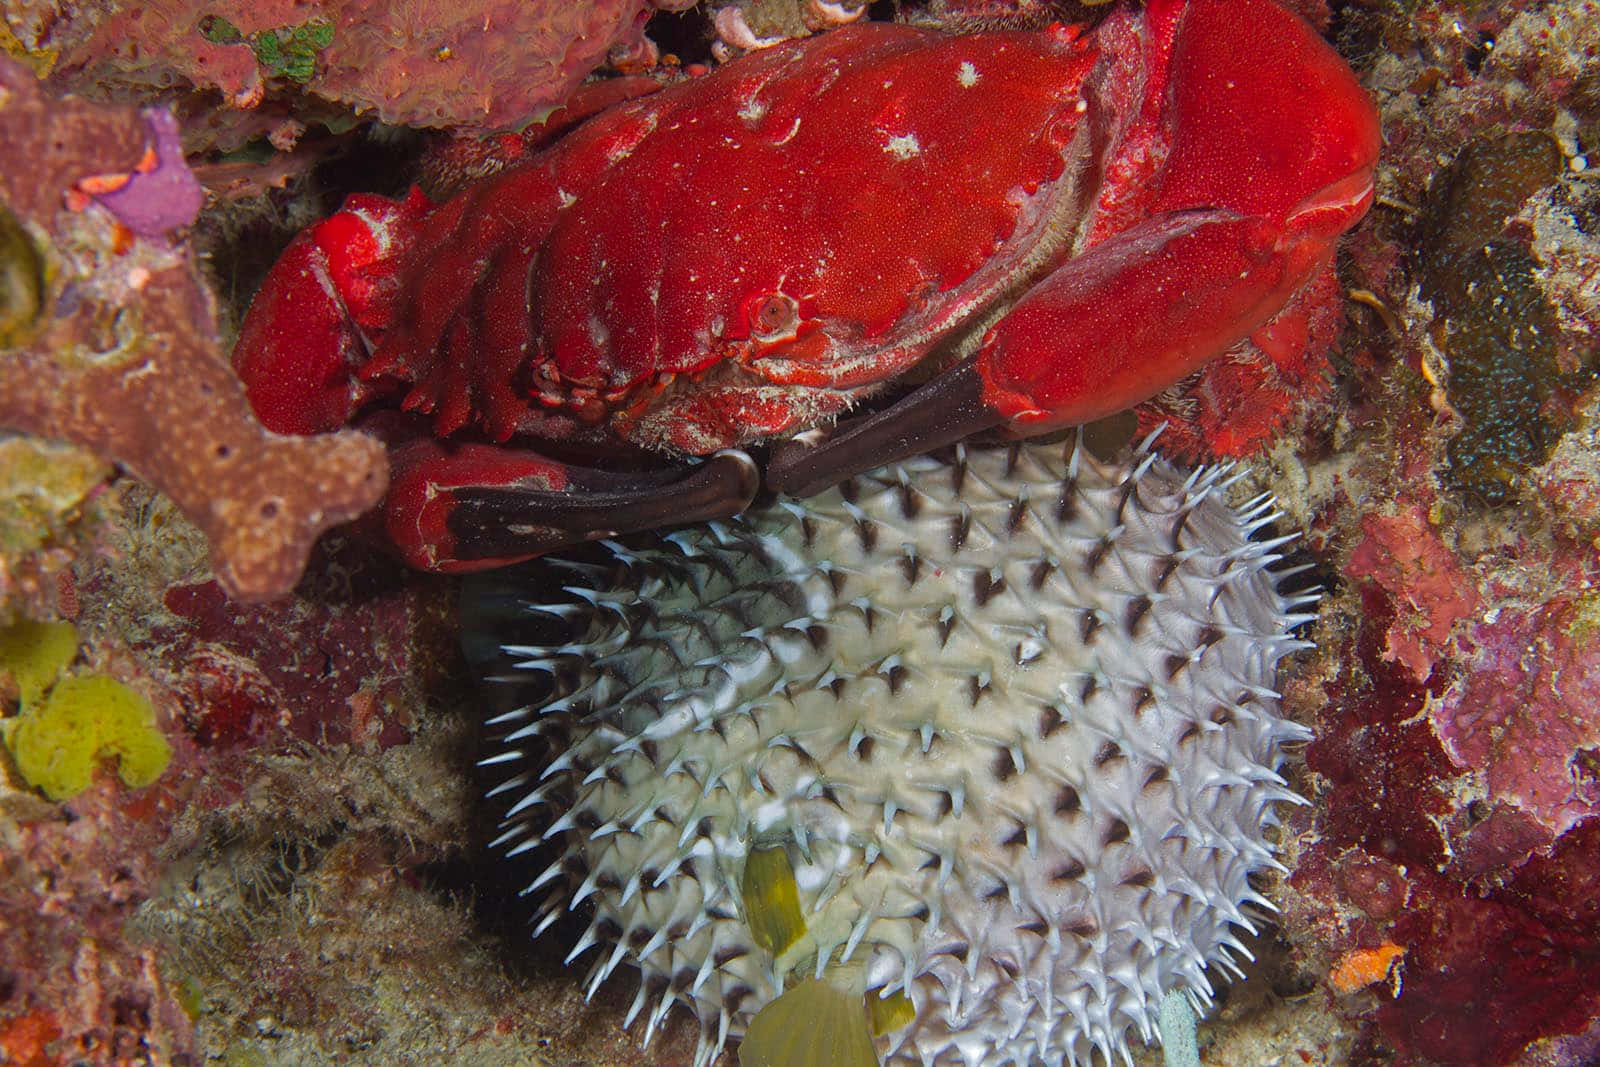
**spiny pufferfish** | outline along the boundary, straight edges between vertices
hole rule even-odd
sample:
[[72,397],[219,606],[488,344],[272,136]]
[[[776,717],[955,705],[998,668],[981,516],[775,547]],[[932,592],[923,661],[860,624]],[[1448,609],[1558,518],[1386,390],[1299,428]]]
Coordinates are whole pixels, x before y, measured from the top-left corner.
[[1225,469],[1183,472],[1142,447],[1123,462],[1100,462],[1071,442],[957,451],[884,469],[806,501],[782,500],[736,520],[675,531],[645,549],[610,543],[608,564],[548,563],[561,594],[521,609],[566,635],[546,644],[506,647],[535,699],[494,720],[504,745],[489,761],[513,772],[498,791],[513,800],[500,844],[515,856],[548,844],[554,858],[527,887],[546,894],[539,930],[572,908],[593,914],[570,959],[595,951],[589,993],[626,960],[642,974],[627,1021],[644,1016],[646,1041],[675,1002],[688,1006],[702,1024],[695,1065],[704,1067],[741,1034],[741,1067],[1084,1064],[1126,1055],[1129,1030],[1152,1043],[1158,1004],[1176,990],[1202,1009],[1213,997],[1207,966],[1233,968],[1250,907],[1270,907],[1247,879],[1274,862],[1275,806],[1298,800],[1277,772],[1284,747],[1308,732],[1277,714],[1276,669],[1314,597],[1279,593],[1277,541],[1251,538],[1277,516],[1269,497],[1229,507]]

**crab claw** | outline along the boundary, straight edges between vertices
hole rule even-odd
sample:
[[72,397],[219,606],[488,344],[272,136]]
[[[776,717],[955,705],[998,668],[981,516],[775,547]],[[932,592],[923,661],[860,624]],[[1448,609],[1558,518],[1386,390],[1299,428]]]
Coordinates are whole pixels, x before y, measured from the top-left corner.
[[[1221,355],[1275,316],[1331,259],[1337,239],[1365,215],[1374,198],[1373,180],[1380,138],[1376,109],[1347,65],[1305,21],[1267,0],[1220,4],[1155,0],[1146,11],[1152,45],[1170,65],[1170,129],[1163,133],[1167,154],[1146,220],[1093,244],[1030,290],[985,337],[976,356],[986,406],[1005,417],[1014,433],[1025,434],[1086,422],[1143,402]],[[1247,50],[1237,46],[1241,20],[1265,43]]]
[[[1093,421],[1137,405],[1191,375],[1266,324],[1330,263],[1337,239],[1363,216],[1371,204],[1380,132],[1374,107],[1347,66],[1307,23],[1270,0],[1150,0],[1141,19],[1129,9],[1113,15],[1099,34],[1123,49],[1143,49],[1138,70],[1169,72],[1166,78],[1143,78],[1159,95],[1111,138],[1134,146],[1131,157],[1162,159],[1160,169],[1141,188],[1145,218],[1121,226],[1116,203],[1102,204],[1112,222],[1090,221],[1085,247],[1049,273],[999,316],[970,357],[881,413],[844,423],[820,446],[800,440],[777,453],[767,475],[772,487],[802,496],[862,470],[996,426],[1022,437]],[[1238,26],[1250,26],[1254,47],[1239,48]],[[1161,115],[1153,125],[1137,116]]]
[[392,322],[400,289],[401,256],[412,244],[431,205],[415,188],[406,199],[397,201],[367,193],[350,196],[340,211],[296,236],[265,278],[241,326],[232,361],[261,423],[276,433],[305,435],[342,428],[369,397],[372,388],[357,378],[357,370],[367,361],[373,343]]
[[1324,263],[1331,249],[1325,242],[1280,240],[1276,225],[1221,210],[1178,211],[1147,220],[1064,264],[1017,302],[984,337],[976,356],[956,365],[881,412],[847,421],[820,445],[800,440],[780,450],[768,468],[768,486],[801,497],[852,475],[998,426],[1021,437],[1097,420],[1128,409],[1193,373],[1271,318]]
[[457,574],[489,569],[532,558],[557,548],[641,530],[727,517],[748,506],[760,483],[755,463],[742,451],[724,450],[689,468],[621,474],[566,464],[523,450],[471,443],[451,444],[421,437],[391,448],[392,484],[380,514],[385,534],[408,564],[426,570]]

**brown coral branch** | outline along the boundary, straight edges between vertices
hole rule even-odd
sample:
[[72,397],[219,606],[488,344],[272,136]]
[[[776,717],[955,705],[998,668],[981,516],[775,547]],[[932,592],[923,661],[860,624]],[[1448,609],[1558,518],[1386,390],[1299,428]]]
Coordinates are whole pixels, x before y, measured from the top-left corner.
[[[272,435],[257,422],[219,344],[212,301],[184,244],[137,236],[108,209],[83,194],[153,168],[157,125],[137,111],[45,96],[26,69],[0,60],[0,142],[8,147],[0,167],[0,202],[43,261],[43,289],[30,318],[0,334],[0,426],[75,442],[122,464],[169,496],[210,539],[216,575],[232,596],[252,600],[282,595],[294,587],[314,540],[327,528],[355,517],[375,504],[387,485],[383,448],[372,439],[352,431],[309,439]],[[144,204],[141,220],[159,216],[162,205]],[[175,197],[171,181],[151,195]]]

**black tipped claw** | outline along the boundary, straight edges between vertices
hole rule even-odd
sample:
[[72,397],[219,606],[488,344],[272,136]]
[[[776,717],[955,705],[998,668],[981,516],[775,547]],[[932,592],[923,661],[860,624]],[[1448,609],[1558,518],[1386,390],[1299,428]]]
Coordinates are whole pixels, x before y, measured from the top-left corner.
[[457,488],[448,520],[456,559],[465,561],[525,557],[593,540],[662,527],[729,517],[747,508],[760,486],[760,471],[752,459],[742,451],[724,449],[691,468],[622,474],[573,467],[568,488],[558,491],[497,487]]
[[769,488],[798,497],[814,495],[850,477],[910,456],[925,453],[1003,424],[1004,419],[983,404],[980,378],[973,360],[969,359],[937,376],[883,411],[840,422],[832,431],[803,434],[777,450],[767,467],[766,481]]

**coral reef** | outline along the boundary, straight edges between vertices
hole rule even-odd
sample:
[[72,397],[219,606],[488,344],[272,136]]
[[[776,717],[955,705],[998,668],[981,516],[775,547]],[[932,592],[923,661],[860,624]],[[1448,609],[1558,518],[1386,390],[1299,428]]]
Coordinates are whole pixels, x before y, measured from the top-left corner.
[[109,466],[91,454],[72,446],[28,437],[0,437],[0,558],[17,558],[47,542],[57,529],[56,518],[82,503],[110,474]]
[[[449,57],[411,51],[362,72],[333,62],[356,39],[333,4],[16,2],[1,14],[0,105],[0,424],[40,435],[0,439],[0,622],[70,620],[80,638],[74,672],[113,678],[147,698],[171,758],[157,780],[133,790],[106,764],[74,798],[50,801],[0,745],[0,1060],[18,1063],[362,1063],[689,1064],[695,1028],[670,1026],[645,1053],[621,1026],[636,989],[615,982],[584,1003],[581,976],[560,964],[585,927],[562,920],[533,948],[517,893],[527,881],[487,851],[493,816],[475,803],[493,780],[472,769],[485,705],[457,651],[454,591],[339,541],[314,550],[306,578],[279,602],[242,605],[206,570],[207,533],[220,538],[218,576],[232,577],[224,528],[236,517],[272,563],[243,568],[255,590],[289,588],[312,530],[358,509],[362,478],[309,526],[262,527],[259,492],[232,475],[278,455],[300,500],[337,445],[320,441],[292,464],[242,418],[216,339],[254,284],[249,264],[357,181],[324,161],[338,145],[388,163],[411,149],[361,131],[402,76],[417,86],[390,115],[478,125],[486,86],[523,120],[551,106],[620,39],[613,67],[649,68],[637,3],[596,29],[583,47],[526,84],[482,57],[508,21],[460,46],[431,27],[492,6],[416,7],[412,34],[450,46]],[[1244,396],[1253,380],[1282,431],[1231,417],[1204,432],[1268,442],[1239,491],[1273,490],[1307,540],[1297,556],[1326,591],[1305,652],[1279,673],[1283,712],[1315,734],[1284,771],[1310,804],[1288,816],[1278,845],[1289,876],[1257,881],[1282,914],[1247,945],[1256,956],[1198,1029],[1207,1067],[1585,1067],[1600,1060],[1600,724],[1594,711],[1600,620],[1600,430],[1591,362],[1600,336],[1600,4],[1593,0],[1338,2],[1305,1],[1378,100],[1385,125],[1378,208],[1343,247],[1327,285],[1354,297],[1304,329],[1337,336],[1331,363],[1279,382],[1245,359],[1227,390]],[[441,188],[500,164],[592,107],[708,61],[717,17],[711,6],[657,15],[645,30],[664,53],[651,78],[591,81],[550,124],[487,142],[460,140],[433,165]],[[955,27],[1053,18],[1032,0],[908,0],[895,16]],[[214,194],[191,229],[198,196],[174,150],[168,104],[193,166]],[[740,5],[751,33],[774,36],[765,15],[804,16],[801,6]],[[25,685],[39,701],[64,662],[59,647]],[[184,510],[133,478],[110,478],[109,458],[164,486]],[[23,692],[13,667],[0,695],[11,710]],[[224,297],[217,317],[194,255]],[[65,88],[124,107],[56,99]],[[1106,5],[1067,5],[1068,15],[1103,16]],[[422,96],[447,88],[444,120]]]
[[[1597,932],[1587,883],[1599,855],[1600,795],[1594,783],[1596,646],[1589,636],[1592,589],[1600,570],[1595,506],[1595,338],[1600,329],[1600,198],[1583,151],[1600,131],[1600,89],[1591,72],[1600,44],[1600,6],[1585,0],[1475,10],[1437,2],[1361,13],[1344,26],[1348,47],[1371,50],[1369,81],[1386,97],[1385,210],[1356,238],[1347,267],[1369,334],[1349,352],[1349,408],[1290,462],[1319,530],[1312,540],[1338,590],[1316,631],[1319,662],[1295,686],[1316,738],[1305,754],[1313,806],[1297,818],[1284,927],[1307,967],[1327,973],[1330,1002],[1357,1029],[1351,1064],[1581,1064],[1592,1062],[1600,989],[1594,970]],[[1398,949],[1385,980],[1353,992],[1351,964]],[[1411,60],[1399,41],[1419,44]]]
[[445,5],[377,0],[272,0],[263,3],[221,5],[203,0],[161,0],[135,5],[60,5],[46,17],[13,20],[12,30],[27,49],[55,53],[52,82],[75,91],[98,94],[220,90],[232,107],[250,111],[270,95],[301,90],[387,122],[423,126],[519,127],[540,120],[612,53],[642,48],[646,0],[605,0],[584,4],[487,0]]
[[1495,504],[1512,499],[1512,481],[1523,471],[1544,461],[1560,436],[1577,425],[1576,396],[1591,379],[1600,356],[1588,345],[1584,351],[1564,351],[1555,308],[1536,282],[1531,227],[1513,228],[1512,221],[1529,199],[1556,181],[1566,163],[1553,137],[1546,131],[1525,131],[1502,136],[1484,135],[1467,144],[1432,184],[1422,225],[1419,271],[1420,296],[1432,305],[1439,326],[1435,334],[1440,360],[1448,369],[1447,399],[1462,424],[1447,446],[1447,483]]
[[[84,636],[81,675],[114,677],[147,696],[171,759],[159,779],[137,791],[102,773],[77,796],[50,804],[0,756],[0,1048],[17,1060],[31,1043],[40,1062],[198,1063],[208,1046],[248,1062],[328,1062],[395,1039],[436,1050],[539,1065],[539,1045],[551,1032],[581,1032],[582,996],[535,970],[517,987],[471,937],[466,914],[435,889],[466,839],[474,785],[463,771],[461,698],[449,696],[449,591],[437,583],[405,584],[397,568],[352,549],[329,556],[292,599],[254,607],[229,600],[168,531],[183,524],[167,502],[131,482],[110,491],[127,497],[97,525],[101,541],[80,557],[54,602]],[[72,625],[20,624],[0,632],[0,658],[36,692],[70,655]],[[408,992],[417,980],[387,971],[384,960],[399,958],[416,967],[429,953],[444,980],[436,1008],[418,1013]],[[596,1061],[628,1063],[621,1038],[590,1041]],[[304,952],[307,935],[319,940],[315,963]],[[370,954],[373,935],[395,955]],[[329,918],[308,924],[308,908]],[[380,1050],[368,1062],[394,1062]]]
[[170,239],[199,210],[201,193],[178,151],[173,120],[166,112],[104,107],[45,94],[27,69],[0,58],[0,137],[9,147],[0,172],[0,248],[13,295],[0,310],[0,426],[73,442],[122,464],[172,497],[212,542],[215,571],[233,594],[246,598],[277,597],[293,587],[311,545],[323,530],[360,514],[380,497],[385,484],[383,452],[375,442],[353,433],[308,440],[272,436],[256,422],[240,385],[221,354],[209,295],[186,248]]

